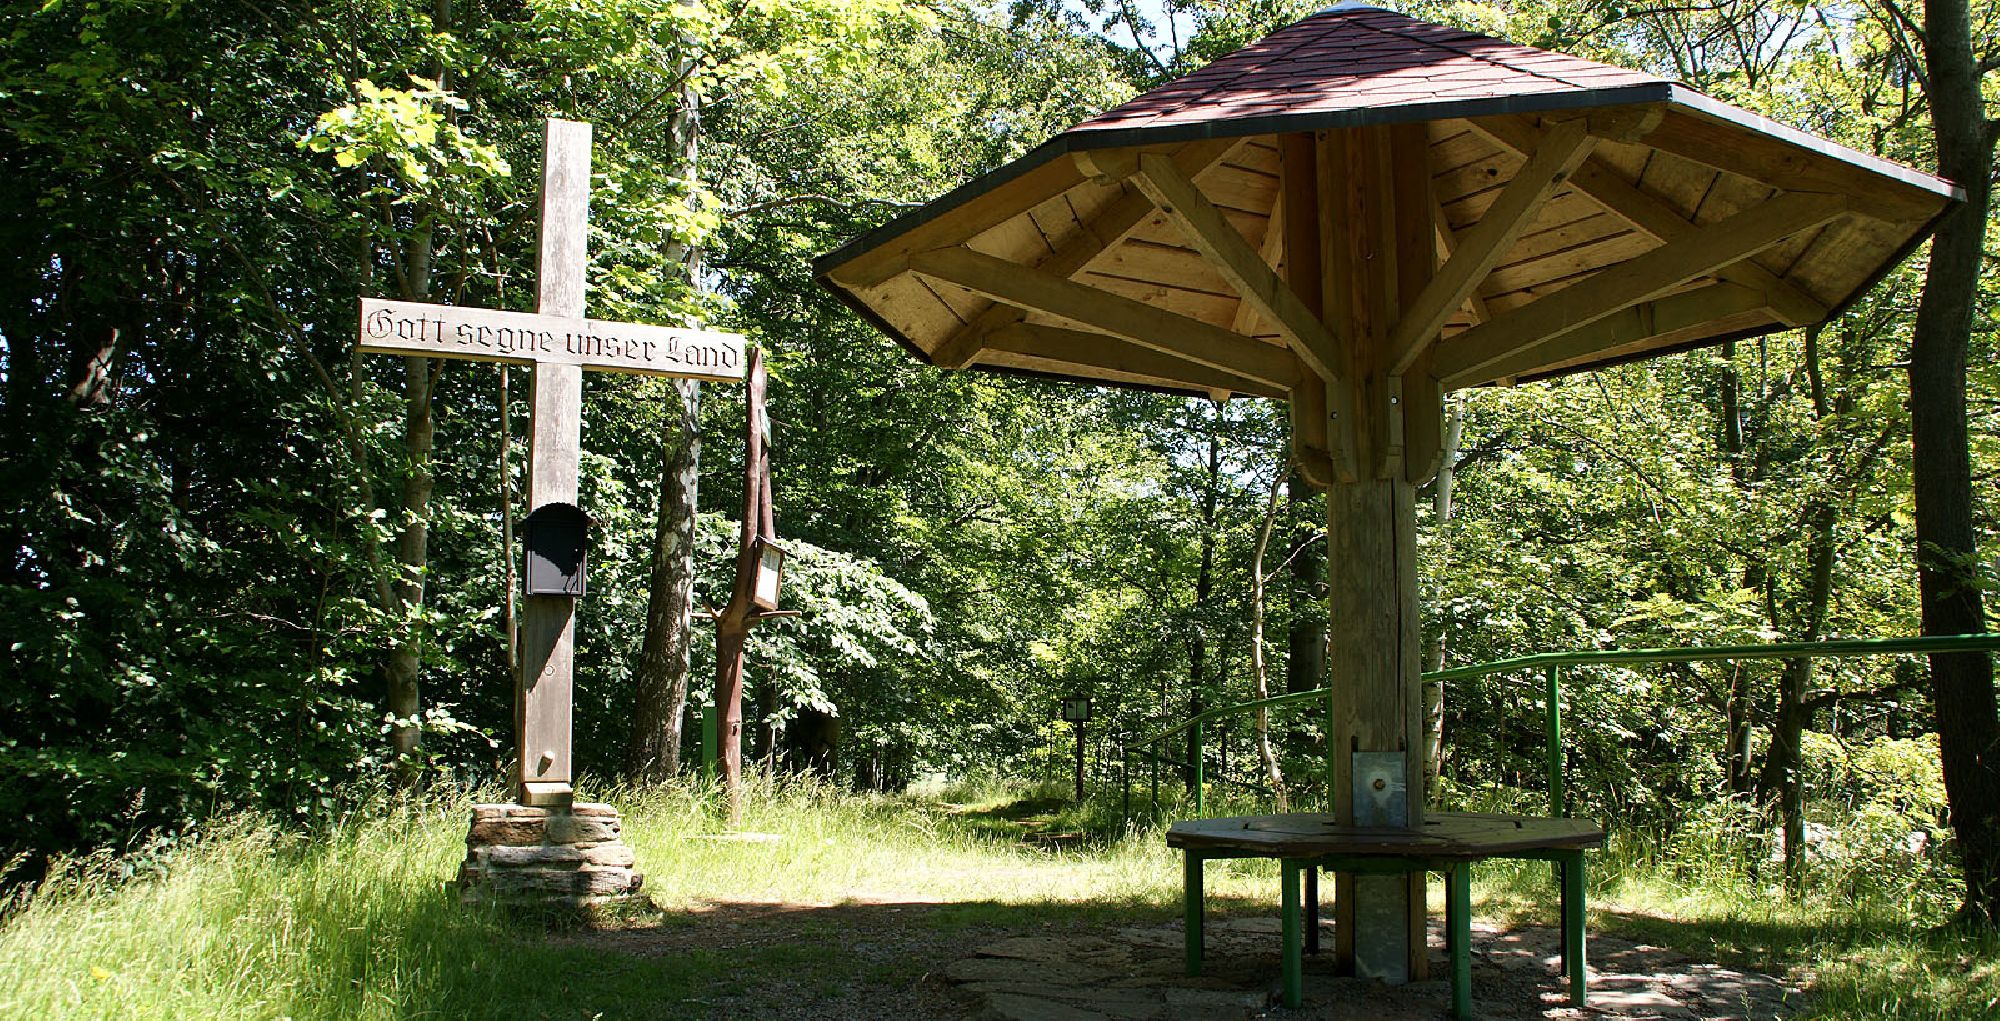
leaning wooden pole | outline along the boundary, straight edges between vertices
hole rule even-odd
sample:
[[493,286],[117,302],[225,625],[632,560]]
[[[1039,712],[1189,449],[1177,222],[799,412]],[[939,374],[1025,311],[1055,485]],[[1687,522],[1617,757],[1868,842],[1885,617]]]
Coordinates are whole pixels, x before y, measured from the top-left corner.
[[718,718],[719,764],[729,824],[732,828],[740,824],[742,792],[742,707],[744,652],[749,631],[759,617],[754,602],[758,563],[757,538],[775,536],[769,453],[766,443],[766,375],[760,349],[752,347],[748,354],[744,497],[736,571],[729,602],[717,618],[717,672],[713,699]]

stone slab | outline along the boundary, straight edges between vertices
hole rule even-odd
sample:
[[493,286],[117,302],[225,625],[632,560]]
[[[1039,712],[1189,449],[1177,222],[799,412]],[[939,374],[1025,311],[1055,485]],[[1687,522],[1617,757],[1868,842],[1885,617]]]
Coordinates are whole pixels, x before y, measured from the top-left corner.
[[607,805],[583,802],[564,809],[502,804],[475,805],[467,839],[468,849],[459,874],[460,898],[467,901],[548,902],[568,905],[602,904],[639,898],[644,876],[634,870],[635,854],[619,837],[622,828],[616,810]]
[[1074,962],[1031,961],[1011,958],[973,957],[952,962],[945,970],[946,977],[958,982],[976,981],[1026,983],[1045,985],[1078,985],[1102,981],[1110,976],[1103,970]]
[[620,837],[622,828],[616,818],[586,817],[558,815],[550,818],[546,825],[547,838],[551,843],[564,844],[578,844],[617,841]]
[[1114,1021],[1108,1015],[1042,998],[1010,993],[989,995],[986,1002],[987,1016],[1012,1021]]
[[474,819],[468,834],[468,844],[475,847],[506,846],[538,846],[545,841],[547,827],[545,821],[540,819],[510,818]]
[[533,846],[492,846],[472,848],[472,856],[475,861],[493,868],[550,867],[564,865],[580,866],[585,860],[585,850],[569,846],[540,844]]

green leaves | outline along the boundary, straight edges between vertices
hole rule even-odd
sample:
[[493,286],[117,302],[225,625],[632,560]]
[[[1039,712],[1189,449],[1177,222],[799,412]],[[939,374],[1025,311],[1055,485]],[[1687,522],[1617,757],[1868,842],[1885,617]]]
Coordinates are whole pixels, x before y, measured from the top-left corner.
[[433,195],[442,187],[463,187],[481,180],[508,176],[510,169],[495,147],[470,139],[449,116],[449,111],[467,109],[468,104],[433,81],[410,75],[414,89],[385,89],[364,78],[352,83],[357,101],[322,113],[298,145],[313,151],[332,154],[338,167],[353,168],[374,164],[387,169],[402,187],[394,192],[396,202],[410,202]]

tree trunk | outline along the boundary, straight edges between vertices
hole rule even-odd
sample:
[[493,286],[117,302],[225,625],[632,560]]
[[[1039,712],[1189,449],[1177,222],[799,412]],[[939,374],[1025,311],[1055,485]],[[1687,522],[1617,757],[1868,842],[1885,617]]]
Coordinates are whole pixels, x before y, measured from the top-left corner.
[[[1771,767],[1784,844],[1783,870],[1787,887],[1796,894],[1802,886],[1804,856],[1803,734],[1812,724],[1813,711],[1807,703],[1813,672],[1813,660],[1803,658],[1785,662],[1779,689],[1779,706],[1771,748]],[[1804,516],[1809,521],[1805,605],[1794,640],[1811,643],[1821,638],[1832,591],[1838,494],[1825,492],[1810,501]],[[1821,371],[1820,326],[1806,330],[1804,358],[1814,416],[1822,425],[1831,425],[1832,409]],[[1867,461],[1855,466],[1854,479],[1863,478]],[[1850,411],[1849,399],[1843,396],[1841,412]],[[1775,610],[1771,615],[1773,627],[1778,625]]]
[[1286,672],[1286,691],[1294,693],[1322,687],[1325,678],[1327,631],[1324,609],[1324,552],[1319,540],[1321,533],[1317,515],[1307,506],[1313,491],[1302,476],[1293,471],[1286,484],[1288,515],[1292,523],[1290,565],[1292,620],[1288,633],[1288,656]]
[[432,358],[405,358],[405,471],[402,498],[403,528],[396,546],[395,610],[401,613],[386,670],[388,711],[392,718],[390,747],[398,763],[397,774],[405,784],[415,780],[416,756],[421,749],[421,702],[419,686],[422,631],[416,619],[423,603],[428,555],[428,524],[434,481],[429,464],[434,438],[432,395],[437,373]]
[[[1916,534],[1923,628],[1926,635],[1977,633],[1986,629],[1981,592],[1973,567],[1977,558],[1966,413],[1966,357],[1973,322],[1987,221],[1995,134],[1985,116],[1968,6],[1963,0],[1926,0],[1923,42],[1940,173],[1965,189],[1966,203],[1947,213],[1934,237],[1915,324],[1909,368]],[[1941,745],[1942,770],[1965,879],[1964,916],[1985,923],[2000,920],[2000,706],[1996,706],[1992,661],[1986,653],[1931,655],[1933,699]]]
[[1783,849],[1783,870],[1787,887],[1796,893],[1800,882],[1803,860],[1803,826],[1802,741],[1810,713],[1804,704],[1812,672],[1811,659],[1795,659],[1784,662],[1779,685],[1779,708],[1773,724],[1771,745],[1767,753],[1764,783],[1767,798],[1775,802],[1779,817]]
[[631,776],[652,780],[670,779],[679,773],[682,723],[691,667],[693,592],[693,561],[700,454],[698,381],[674,380],[681,419],[675,440],[666,450],[661,475],[651,567],[646,627],[637,674],[633,718],[624,769]]
[[1725,708],[1725,763],[1727,788],[1732,795],[1746,798],[1753,793],[1751,695],[1752,672],[1739,662],[1732,667]]
[[[1220,477],[1220,424],[1221,408],[1219,404],[1214,406],[1209,423],[1206,482],[1201,524],[1199,565],[1192,611],[1194,619],[1188,638],[1189,662],[1188,711],[1191,719],[1205,710],[1204,689],[1207,667],[1208,651],[1205,632],[1205,614],[1212,596]],[[1201,752],[1200,725],[1195,725],[1186,730],[1186,758],[1185,781],[1189,795],[1195,794],[1196,770]]]
[[499,455],[498,459],[503,589],[502,594],[502,625],[505,636],[505,666],[510,685],[520,685],[518,581],[515,540],[515,514],[513,485],[510,374],[509,366],[502,362],[498,367],[499,395]]
[[[1725,698],[1725,774],[1731,794],[1751,798],[1759,781],[1753,770],[1752,749],[1754,682],[1756,674],[1737,663],[1732,671],[1729,690]],[[1741,376],[1734,361],[1736,348],[1734,342],[1723,344],[1718,400],[1719,446],[1725,455],[1732,477],[1746,500],[1761,476],[1761,457],[1756,465],[1745,458],[1746,438],[1742,427],[1741,396]],[[1766,592],[1768,565],[1754,554],[1745,568],[1742,586],[1748,592]],[[1770,626],[1779,626],[1774,618]]]
[[[1275,519],[1284,473],[1280,472],[1273,477],[1270,493],[1260,527],[1251,565],[1251,600],[1250,655],[1253,684],[1253,699],[1260,700],[1270,697],[1269,672],[1264,647],[1267,581],[1264,566]],[[1254,711],[1253,724],[1254,743],[1267,783],[1271,787],[1277,812],[1289,811],[1289,803],[1279,762],[1270,740],[1268,711],[1260,706]]]
[[[731,597],[717,620],[717,657],[714,696],[719,747],[718,773],[724,788],[729,825],[734,828],[740,821],[742,786],[742,729],[743,655],[750,627],[755,623],[754,595],[757,571],[757,537],[776,537],[769,454],[763,442],[766,377],[761,352],[754,346],[747,351],[744,501]],[[759,688],[760,722],[758,756],[769,756],[774,748],[770,727],[775,713],[775,688],[769,683]]]
[[73,382],[65,395],[70,403],[82,406],[100,405],[108,402],[113,370],[122,346],[124,330],[115,325],[106,325],[90,332],[96,334],[97,340],[79,339],[73,358],[75,365],[72,372]]
[[[672,443],[664,450],[655,535],[650,566],[647,620],[635,682],[635,705],[624,765],[627,774],[659,781],[678,774],[682,724],[691,670],[693,587],[695,578],[694,541],[698,509],[700,383],[692,380],[673,381],[679,405],[679,428]],[[697,175],[701,125],[697,95],[691,88],[683,92],[668,129],[685,177]],[[697,247],[679,246],[668,254],[686,266],[686,283],[692,288],[699,287],[702,253]]]
[[[1464,405],[1462,398],[1449,404],[1438,469],[1433,491],[1434,528],[1448,541],[1449,525],[1454,513],[1453,495],[1455,479],[1455,465],[1462,441]],[[1423,682],[1423,707],[1425,719],[1424,770],[1425,788],[1423,796],[1427,804],[1437,804],[1444,742],[1444,686],[1442,681],[1428,680]],[[1426,630],[1423,668],[1427,673],[1442,670],[1446,654],[1446,638],[1441,625]]]

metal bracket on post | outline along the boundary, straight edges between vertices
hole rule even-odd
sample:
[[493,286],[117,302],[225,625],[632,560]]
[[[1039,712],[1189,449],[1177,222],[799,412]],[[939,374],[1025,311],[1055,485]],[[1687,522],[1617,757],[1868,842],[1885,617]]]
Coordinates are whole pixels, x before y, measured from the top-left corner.
[[[1409,911],[1407,904],[1408,877],[1400,874],[1354,876],[1356,933],[1369,935],[1354,942],[1354,964],[1356,975],[1377,979],[1393,985],[1409,981],[1408,943]],[[1354,826],[1405,829],[1409,821],[1408,787],[1405,774],[1406,752],[1353,752],[1352,771]]]
[[1408,788],[1405,770],[1406,752],[1353,752],[1352,757],[1352,796],[1354,808],[1354,826],[1361,827],[1406,828],[1409,820]]

